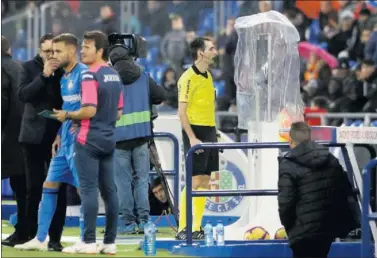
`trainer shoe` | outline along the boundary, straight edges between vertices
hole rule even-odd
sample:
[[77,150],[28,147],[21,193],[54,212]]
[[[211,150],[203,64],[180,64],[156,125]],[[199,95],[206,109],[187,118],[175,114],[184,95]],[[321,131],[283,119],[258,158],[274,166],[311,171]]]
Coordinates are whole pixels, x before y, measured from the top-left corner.
[[186,240],[187,238],[187,234],[186,229],[185,227],[182,231],[178,232],[175,238],[177,239],[175,240]]
[[46,241],[40,242],[36,237],[31,240],[23,244],[17,245],[14,246],[15,249],[22,250],[28,250],[43,251],[47,251],[48,249],[48,241],[49,243],[48,237],[44,240]]
[[72,254],[76,253],[87,254],[97,254],[97,245],[98,244],[94,243],[87,244],[81,241],[80,241],[78,242],[77,242],[73,245],[69,247],[64,248],[62,251],[64,253],[68,253]]
[[192,239],[197,240],[204,240],[204,231],[200,230],[201,231],[196,231],[192,233]]
[[137,233],[136,228],[136,223],[132,223],[134,224],[127,224],[129,225],[122,224],[118,226],[117,230],[117,234],[123,235],[126,234],[135,234]]
[[116,244],[107,244],[101,243],[98,248],[98,252],[101,254],[115,255],[116,253]]

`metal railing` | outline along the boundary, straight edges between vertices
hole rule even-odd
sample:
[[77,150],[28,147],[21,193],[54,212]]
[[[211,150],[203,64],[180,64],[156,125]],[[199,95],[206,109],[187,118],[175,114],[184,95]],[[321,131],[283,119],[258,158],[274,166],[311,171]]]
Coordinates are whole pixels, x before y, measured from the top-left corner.
[[[192,245],[192,197],[197,197],[204,196],[208,197],[217,196],[235,196],[239,195],[246,196],[254,196],[277,195],[277,190],[273,189],[255,190],[244,190],[240,191],[238,190],[204,191],[193,191],[192,188],[193,159],[193,155],[197,150],[202,149],[209,149],[211,148],[220,149],[284,149],[289,148],[289,143],[202,143],[194,146],[190,148],[187,154],[186,161],[186,194],[187,206],[186,211],[187,227],[187,236],[186,245]],[[318,142],[324,146],[333,147],[341,147],[345,157],[349,155],[343,144]],[[350,164],[346,164],[348,173],[353,175],[353,171],[352,166],[349,168]]]
[[[179,143],[177,137],[171,133],[154,133],[154,138],[168,138],[172,140],[173,144],[173,151],[174,155],[173,162],[173,170],[165,170],[163,171],[165,176],[173,176],[174,178],[174,197],[173,195],[175,207],[178,207],[179,195],[179,147]],[[158,173],[154,171],[150,173],[155,175]]]
[[320,118],[321,120],[321,125],[328,125],[328,120],[331,119],[343,119],[343,122],[347,124],[348,120],[355,119],[360,119],[364,120],[364,124],[365,126],[369,126],[372,120],[373,119],[377,119],[377,114],[375,113],[313,113],[309,114],[306,114],[306,117],[313,118]]
[[[377,223],[377,211],[373,213],[370,213],[369,205],[370,201],[370,193],[369,189],[371,181],[371,174],[373,170],[373,168],[377,166],[377,158],[372,159],[365,167],[362,172],[363,176],[363,187],[362,210],[362,223],[361,227],[362,241],[361,256],[366,257],[370,255],[372,251],[371,240],[371,230],[369,224],[374,222]],[[375,240],[375,254],[377,258],[377,239],[373,239]]]

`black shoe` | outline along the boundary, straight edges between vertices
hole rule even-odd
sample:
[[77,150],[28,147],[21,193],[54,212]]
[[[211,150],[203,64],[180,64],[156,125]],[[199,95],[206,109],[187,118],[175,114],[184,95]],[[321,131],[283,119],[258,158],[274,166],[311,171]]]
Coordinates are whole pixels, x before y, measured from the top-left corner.
[[185,240],[187,239],[187,235],[186,228],[182,230],[183,231],[178,232],[176,236],[175,237],[176,240]]
[[200,230],[201,231],[196,231],[192,233],[192,239],[197,240],[204,240],[204,231]]
[[61,243],[60,242],[50,241],[48,244],[48,251],[61,252],[63,249],[63,247]]
[[29,241],[31,239],[27,237],[22,237],[18,234],[16,232],[6,238],[5,240],[2,240],[1,244],[5,246],[7,246],[14,247],[16,245],[23,244]]

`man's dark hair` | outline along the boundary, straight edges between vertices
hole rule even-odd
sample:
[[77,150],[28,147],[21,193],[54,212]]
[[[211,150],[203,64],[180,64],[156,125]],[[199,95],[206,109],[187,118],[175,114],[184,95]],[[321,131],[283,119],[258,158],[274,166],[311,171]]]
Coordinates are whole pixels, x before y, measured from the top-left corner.
[[328,106],[329,102],[327,98],[322,96],[317,96],[312,99],[312,103],[316,106],[320,108],[327,109],[328,109]]
[[369,15],[371,15],[371,11],[367,8],[363,8],[359,13],[359,15],[371,16]]
[[204,51],[205,49],[205,41],[210,41],[212,40],[206,37],[196,37],[190,44],[190,51],[194,61],[198,59],[197,51],[200,50]]
[[152,189],[162,184],[162,181],[160,177],[156,177],[151,183],[151,189]]
[[50,33],[48,34],[46,34],[41,37],[39,41],[39,45],[40,47],[42,43],[43,44],[45,41],[50,40],[51,40],[55,37]]
[[371,59],[365,59],[367,60],[363,60],[362,63],[364,65],[371,66],[375,66],[376,65],[374,61]]
[[297,145],[304,142],[310,142],[311,140],[311,128],[304,122],[294,122],[293,124],[292,122],[291,128],[289,134],[292,141]]
[[77,48],[78,46],[78,40],[76,36],[72,34],[68,33],[63,33],[53,38],[52,41],[54,43],[62,42],[66,44],[67,45],[71,45]]
[[10,45],[8,39],[4,36],[2,36],[1,39],[1,55],[6,55],[10,48]]
[[104,33],[102,31],[94,30],[96,31],[91,31],[85,32],[84,36],[84,40],[93,40],[97,51],[102,48],[103,50],[102,59],[105,61],[109,60],[108,59],[109,51],[109,47],[108,36]]

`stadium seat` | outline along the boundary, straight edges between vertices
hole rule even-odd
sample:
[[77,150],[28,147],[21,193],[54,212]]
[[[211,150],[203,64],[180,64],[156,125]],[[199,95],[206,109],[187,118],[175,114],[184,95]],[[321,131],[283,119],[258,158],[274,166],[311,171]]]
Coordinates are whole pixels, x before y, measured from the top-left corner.
[[160,86],[162,81],[163,75],[167,67],[167,65],[165,64],[160,65],[150,66],[149,73],[152,78],[153,78]]
[[161,42],[161,37],[158,35],[151,35],[153,36],[149,36],[145,37],[147,43],[148,49],[154,48],[158,48],[159,50]]
[[207,32],[208,31],[212,32],[213,31],[214,17],[214,13],[213,9],[206,8],[208,9],[204,9],[199,12],[199,19],[198,30]]
[[350,126],[351,127],[363,127],[364,125],[364,121],[362,120],[357,120],[353,122]]
[[15,59],[19,61],[27,61],[27,49],[25,48],[14,48],[16,49],[12,49],[12,54]]
[[155,47],[150,49],[149,49],[147,54],[147,58],[146,59],[148,64],[150,65],[154,65],[158,63],[159,50],[160,52],[159,48]]
[[3,179],[2,182],[2,197],[11,197],[13,196],[13,192],[10,185],[9,180],[10,179]]
[[313,44],[319,44],[319,40],[318,40],[321,33],[321,30],[319,25],[319,21],[317,20],[313,20],[311,24],[308,29],[307,33],[308,33],[307,37],[306,37],[309,42]]
[[371,122],[370,126],[375,127],[377,127],[377,120],[375,120]]
[[216,97],[220,97],[224,95],[225,93],[225,81],[223,80],[219,81],[215,81],[214,84],[214,85],[216,92]]

